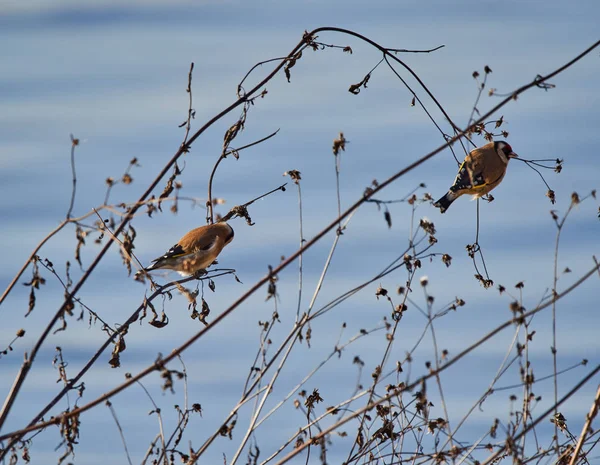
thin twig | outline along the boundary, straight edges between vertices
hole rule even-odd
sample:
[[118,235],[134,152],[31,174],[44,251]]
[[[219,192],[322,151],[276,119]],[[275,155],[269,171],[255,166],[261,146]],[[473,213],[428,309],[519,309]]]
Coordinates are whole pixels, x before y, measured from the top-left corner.
[[387,48],[386,50],[390,52],[397,53],[430,53],[438,50],[445,47],[445,45],[440,45],[436,47],[431,49],[421,50],[401,49]]
[[217,161],[213,167],[209,178],[208,187],[208,198],[206,203],[208,212],[207,216],[209,219],[209,223],[213,223],[214,219],[213,212],[213,203],[212,194],[213,182],[216,171],[222,160],[232,153],[237,153],[245,149],[261,143],[273,137],[278,133],[280,129],[277,129],[276,131],[265,137],[241,147],[236,149],[230,149],[222,153]]
[[152,404],[155,409],[150,413],[156,413],[159,425],[159,430],[160,438],[162,446],[162,450],[159,458],[156,463],[160,463],[164,455],[164,461],[165,465],[168,465],[168,461],[166,455],[166,449],[164,431],[163,423],[162,419],[161,410],[156,404],[152,397],[144,385],[139,381],[137,383],[142,389]]
[[[298,300],[296,316],[296,322],[300,321],[300,314],[302,302],[303,278],[303,254],[300,254],[298,261]],[[299,248],[303,248],[302,247],[304,243],[303,226],[302,194],[301,189],[300,181],[298,179],[297,186],[298,195],[299,223]]]
[[591,426],[592,422],[597,415],[600,404],[600,386],[599,386],[595,397],[592,403],[589,413],[587,414],[585,423],[580,434],[580,436],[576,446],[573,452],[570,460],[569,465],[575,465],[579,456],[581,450],[587,436],[591,431]]
[[131,457],[130,456],[127,445],[122,428],[119,421],[111,402],[108,399],[105,404],[108,407],[115,422],[121,438],[126,455],[129,464],[132,465]]
[[192,105],[193,105],[192,84],[192,79],[194,66],[194,62],[191,62],[189,71],[188,76],[188,85],[186,91],[189,95],[189,100],[188,113],[186,121],[184,124],[186,129],[185,130],[184,138],[183,139],[182,146],[186,146],[188,137],[191,129],[191,119],[194,118],[194,111]]
[[[98,211],[106,210],[123,217],[129,215],[129,212],[120,212],[112,205],[102,205],[94,208],[85,214],[78,217],[63,220],[60,224],[38,243],[20,269],[15,275],[0,297],[0,307],[15,285],[32,262],[34,261],[35,257],[46,243],[57,234],[68,224],[73,223],[77,224],[87,218],[93,215]],[[128,204],[124,204],[125,208],[130,209],[134,207],[139,207],[161,201],[171,200],[174,198],[170,197],[162,199],[149,199]],[[198,204],[198,199],[191,197],[179,197],[180,200],[189,200],[194,204]]]
[[[413,383],[408,387],[394,390],[376,401],[368,404],[353,413],[349,416],[324,430],[324,431],[313,439],[316,440],[326,436],[346,423],[354,418],[371,410],[376,406],[393,398],[405,391],[409,391],[419,385],[420,380]],[[600,371],[600,365],[599,365],[582,379],[566,394],[562,397],[558,403],[559,406],[568,399],[582,387]],[[524,434],[540,422],[547,418],[554,408],[553,406],[538,417],[529,427],[525,429],[520,433],[511,439],[517,441]],[[282,465],[303,451],[310,444],[304,443],[296,448],[278,462],[277,465]],[[493,454],[480,464],[487,465],[495,462],[500,454],[505,451],[502,447],[499,451]],[[428,379],[432,375],[427,375]]]
[[[281,63],[246,95],[238,99],[208,121],[189,139],[186,145],[180,147],[162,169],[139,199],[138,203],[143,202],[177,161],[186,151],[188,147],[216,122],[244,103],[283,68],[285,64]],[[0,414],[0,429],[2,428],[17,395],[20,390],[41,347],[70,302],[65,300],[56,312],[38,339],[20,370],[10,391]],[[112,241],[108,241],[105,245],[73,288],[71,294],[76,295],[112,245]],[[113,234],[118,236],[134,216],[139,207],[135,205],[123,219]],[[305,43],[304,37],[288,56],[292,57]],[[0,453],[0,461],[4,456],[9,448],[6,448],[4,453]]]
[[[63,313],[68,302],[64,302],[58,310],[34,347],[29,358],[23,366],[17,377],[3,409],[0,424],[3,423],[38,351],[53,327]],[[250,295],[267,282],[271,274],[261,280],[224,312],[210,325],[185,343],[175,352],[167,357],[169,360],[188,347],[207,331],[224,318],[236,308]],[[545,77],[537,78],[532,82],[518,89],[509,97],[503,100],[485,115],[482,120],[489,116],[516,96],[561,72],[576,62],[600,44],[598,42],[587,50],[560,68]],[[395,174],[378,187],[375,192],[379,191],[403,175],[431,158],[441,151],[447,145],[444,145]],[[76,294],[108,250],[113,241],[109,241],[98,255],[80,280],[75,286],[72,293]],[[223,116],[246,101],[247,96],[235,102],[213,118],[191,137],[190,143],[200,136],[206,129]],[[64,418],[78,414],[85,409],[89,408],[123,389],[131,384],[131,380],[103,396],[103,399],[74,410],[68,414],[58,415],[57,419]],[[140,202],[146,198],[183,152],[179,149],[141,198]],[[116,230],[115,235],[120,233],[135,213],[137,207],[128,214]],[[306,248],[309,247],[317,241],[334,226],[337,220],[307,243]],[[275,273],[281,270],[298,257],[298,251],[276,267]],[[259,88],[280,70],[283,65],[281,63],[275,70],[254,88]],[[318,28],[312,34],[326,30],[341,32],[345,31],[338,28]],[[356,209],[364,200],[360,200],[346,211],[345,216]],[[449,140],[449,143],[453,143],[463,137],[465,133],[460,133]],[[141,372],[138,376],[142,377],[153,371],[156,367],[152,367]],[[43,423],[29,429],[20,430],[22,433],[40,428]],[[293,53],[303,46],[304,39],[294,49]],[[359,37],[356,33],[346,32]]]
[[71,141],[71,151],[70,155],[72,175],[72,191],[71,195],[70,204],[66,215],[66,219],[69,220],[73,209],[76,193],[76,186],[77,182],[75,164],[75,147],[79,145],[79,139],[76,139],[71,133],[70,137]]

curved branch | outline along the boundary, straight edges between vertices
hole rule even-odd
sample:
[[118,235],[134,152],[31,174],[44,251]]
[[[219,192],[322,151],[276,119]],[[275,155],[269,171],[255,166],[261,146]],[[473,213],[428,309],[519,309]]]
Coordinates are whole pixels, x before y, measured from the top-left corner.
[[[150,194],[175,163],[204,132],[216,122],[245,102],[277,74],[284,67],[284,62],[277,65],[264,79],[245,95],[237,100],[208,121],[197,131],[192,136],[188,141],[179,148],[140,197],[138,203],[143,202]],[[44,330],[31,351],[28,358],[23,364],[15,380],[12,391],[7,398],[0,414],[0,430],[4,424],[19,391],[41,347],[53,328],[65,311],[70,301],[69,299],[65,299]],[[111,247],[113,240],[107,242],[80,279],[74,286],[70,295],[75,296],[83,286],[91,274]],[[120,234],[131,220],[139,207],[134,205],[113,233],[116,237]],[[305,43],[304,36],[288,56],[292,57]]]
[[[11,438],[20,437],[29,432],[45,428],[54,424],[58,424],[68,418],[77,416],[101,403],[117,394],[136,382],[168,363],[177,357],[203,335],[215,326],[265,283],[272,275],[277,273],[294,260],[290,257],[277,267],[268,275],[257,283],[227,309],[218,316],[212,322],[158,362],[151,365],[115,388],[92,401],[67,413],[59,415],[50,420],[29,426],[20,430],[0,435],[0,441]],[[550,306],[567,295],[600,270],[600,262],[577,281],[561,293],[556,293],[551,299],[535,308],[515,318],[510,319],[461,352],[455,357],[449,360],[437,371],[433,370],[426,375],[420,378],[404,389],[409,391],[413,388],[418,386],[424,381],[444,371],[466,356],[476,348],[502,331],[518,322],[528,318]],[[375,404],[366,406],[371,410],[376,404],[389,400],[389,395],[379,399]],[[360,409],[350,417],[346,418],[343,423],[363,413],[364,409]],[[314,237],[302,250],[317,242]],[[328,228],[333,229],[337,224],[337,218]],[[178,282],[186,282],[195,278],[191,277]],[[393,393],[398,394],[398,389]],[[303,446],[307,446],[311,443],[307,443]],[[10,445],[4,449],[10,449]],[[300,253],[296,252],[296,256]]]
[[[161,361],[162,366],[185,350],[237,308],[243,302],[266,283],[272,275],[282,271],[302,253],[321,239],[326,234],[337,226],[338,222],[350,214],[368,200],[363,197],[354,204],[292,255],[275,267],[271,273],[260,280],[221,314],[208,326],[200,331]],[[245,96],[240,98],[210,120],[192,136],[186,146],[182,145],[140,198],[140,203],[150,194],[171,167],[190,145],[209,127],[225,115],[248,100],[248,98],[280,71],[284,65],[280,63],[274,70]],[[0,440],[11,438],[15,441],[21,438],[28,432],[40,429],[86,411],[118,393],[133,383],[157,369],[157,365],[153,364],[119,386],[93,401],[68,413],[60,415],[49,421],[37,424],[31,424],[25,429],[0,436]],[[0,428],[4,422],[20,388],[39,350],[54,325],[62,315],[67,305],[66,300],[54,316],[35,345],[28,360],[24,363],[15,381],[13,390],[7,399],[0,418]],[[538,78],[516,90],[481,117],[478,122],[482,122],[520,94],[544,81],[549,79],[571,66],[590,52],[600,44],[600,40],[566,64],[544,77]],[[446,143],[394,174],[374,189],[371,194],[375,194],[401,177],[440,153],[448,146],[463,138],[466,131],[460,131]],[[112,244],[111,240],[104,246],[83,276],[73,288],[71,295],[75,295],[79,291]],[[355,32],[333,27],[316,28],[309,37],[321,31],[330,31],[344,33],[363,39],[384,53],[389,53],[379,45]],[[131,219],[139,207],[134,207],[121,222],[114,234],[118,235]],[[565,295],[598,270],[595,266],[591,272],[562,294],[554,296],[551,302]],[[391,56],[410,71],[438,106],[437,101],[416,75],[399,60]],[[307,41],[304,37],[287,57],[292,57]],[[452,365],[460,357],[457,357],[444,365],[443,370]],[[510,321],[498,329],[498,331],[514,322]],[[542,310],[543,306],[535,311]],[[466,352],[458,355],[464,356]],[[299,448],[296,453],[303,448]]]
[[208,198],[206,204],[208,211],[207,215],[210,219],[211,225],[213,221],[213,208],[212,189],[214,176],[218,167],[222,160],[226,158],[227,155],[237,152],[261,143],[273,137],[278,133],[280,129],[277,129],[276,131],[265,137],[256,141],[241,147],[237,149],[231,149],[222,153],[217,161],[214,166],[209,178],[208,189]]

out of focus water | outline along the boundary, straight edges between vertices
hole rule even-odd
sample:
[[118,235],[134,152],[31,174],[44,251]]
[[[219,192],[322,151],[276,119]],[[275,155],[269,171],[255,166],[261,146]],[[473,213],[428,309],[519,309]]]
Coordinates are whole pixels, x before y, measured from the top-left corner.
[[[598,5],[583,1],[577,8],[531,1],[487,5],[469,1],[423,5],[378,1],[366,6],[359,2],[252,2],[133,2],[124,8],[119,2],[8,2],[0,15],[0,236],[2,240],[1,290],[5,288],[36,245],[65,218],[71,194],[70,133],[82,140],[75,153],[78,185],[73,215],[83,215],[104,202],[107,176],[119,179],[134,156],[141,165],[132,169],[133,184],[113,187],[110,202],[134,202],[181,144],[188,103],[186,90],[189,65],[194,62],[193,92],[196,129],[236,99],[236,85],[254,63],[287,54],[307,30],[326,25],[351,28],[390,48],[423,49],[446,45],[436,53],[402,55],[459,125],[467,122],[478,89],[471,72],[491,66],[487,85],[504,94],[562,65],[597,40]],[[299,247],[297,190],[282,174],[291,169],[302,171],[303,233],[309,239],[337,216],[332,141],[342,130],[350,142],[342,156],[340,186],[342,207],[352,205],[374,179],[381,181],[441,144],[444,140],[394,75],[383,64],[373,73],[366,89],[355,96],[346,91],[381,59],[374,50],[347,36],[323,33],[318,38],[325,43],[353,47],[353,55],[334,49],[306,53],[292,70],[291,84],[281,74],[267,85],[268,94],[250,109],[244,130],[232,146],[239,147],[280,129],[276,137],[223,162],[216,176],[215,195],[227,199],[221,213],[287,181],[289,188],[251,206],[254,227],[235,220],[236,239],[219,258],[220,266],[236,269],[242,284],[229,277],[218,278],[216,292],[204,291],[214,316],[224,310],[273,266]],[[556,228],[549,211],[566,212],[573,190],[583,197],[600,185],[596,130],[600,122],[596,93],[600,63],[597,50],[552,81],[553,90],[534,89],[501,110],[513,149],[526,159],[565,158],[563,173],[543,172],[559,201],[552,207],[541,179],[524,165],[513,161],[493,203],[482,205],[480,237],[491,278],[518,298],[514,285],[523,280],[523,305],[532,309],[552,286]],[[460,198],[444,216],[427,204],[417,206],[415,220],[425,216],[436,224],[438,243],[432,251],[453,256],[452,267],[446,268],[438,258],[422,262],[436,310],[460,296],[468,305],[435,322],[437,345],[452,357],[510,317],[510,296],[498,297],[497,289],[484,290],[473,278],[474,268],[464,249],[475,237],[475,203]],[[276,306],[263,289],[183,354],[188,374],[187,401],[201,403],[204,413],[191,421],[180,450],[197,449],[237,403],[260,342],[259,322],[269,320]],[[411,224],[411,206],[391,203],[392,227],[388,228],[376,206],[365,206],[353,217],[340,241],[315,309],[370,278],[405,252]],[[304,343],[295,347],[264,409],[267,413],[334,349],[344,322],[340,345],[361,330],[375,328],[390,311],[390,304],[374,295],[379,284],[393,292],[407,280],[403,269],[381,279],[313,323],[311,349]],[[72,377],[106,339],[99,323],[88,326],[87,317],[48,337],[1,434],[23,427],[62,387],[52,360],[60,345]],[[203,327],[188,317],[187,301],[178,295],[163,304],[171,322],[161,330],[144,323],[131,327],[119,370],[108,367],[109,352],[86,376],[82,405],[154,362],[159,353],[168,354]],[[63,288],[49,272],[42,270],[47,283],[38,291],[35,311],[26,318],[29,288],[18,284],[0,308],[0,349],[8,347],[19,327],[27,331],[0,360],[0,397],[6,396],[24,357],[62,301]],[[588,358],[591,363],[559,377],[560,396],[598,362],[596,338],[598,283],[596,275],[557,305],[559,371]],[[512,342],[515,329],[508,329],[441,375],[451,423],[455,426],[489,385]],[[110,325],[120,325],[139,305],[148,289],[129,277],[114,246],[78,296]],[[309,391],[318,388],[328,407],[352,395],[357,382],[356,354],[366,363],[359,383],[370,386],[372,370],[380,363],[386,341],[382,330],[352,344],[302,386]],[[594,265],[592,255],[600,256],[598,201],[590,198],[572,211],[561,236],[558,264],[560,289],[566,288]],[[166,206],[150,218],[143,214],[134,219],[136,256],[145,264],[162,253],[189,229],[204,223],[204,209],[181,200],[177,216]],[[133,462],[140,462],[159,428],[153,405],[140,387],[136,386],[112,398]],[[84,413],[74,463],[122,462],[126,459],[115,422],[106,406]],[[182,160],[182,196],[205,199],[208,176],[222,148],[223,133],[239,116],[236,110],[205,133]],[[442,196],[454,178],[456,166],[448,150],[378,194],[381,199],[401,199],[422,181],[433,197]],[[304,415],[289,403],[261,426],[256,436],[263,460],[307,422]],[[297,313],[298,275],[296,264],[279,275],[277,309],[280,321],[273,330],[270,354],[290,331]],[[496,417],[509,422],[510,394],[522,395],[522,389],[499,391],[456,434],[468,444],[483,435]],[[534,317],[530,330],[535,332],[529,354],[537,380],[551,374],[552,316],[548,310]],[[391,369],[418,340],[427,322],[412,303],[399,328],[387,366]],[[335,235],[331,233],[304,256],[302,310],[307,309]],[[74,281],[83,273],[74,262],[75,230],[69,227],[46,244],[38,256],[51,260],[63,279],[66,259],[71,261]],[[178,422],[173,404],[185,405],[184,386],[178,381],[174,394],[162,392],[158,374],[143,381],[161,410],[168,435]],[[59,432],[49,429],[31,442],[32,463],[48,463],[61,456]],[[232,441],[221,437],[208,452],[207,461],[231,459],[245,430],[253,402],[242,411]],[[578,433],[598,383],[597,377],[561,409]],[[411,379],[426,373],[425,362],[435,360],[429,332],[414,354]],[[534,412],[540,414],[552,404],[553,383],[546,379],[533,387],[542,400]],[[91,234],[82,253],[84,270],[100,250]],[[330,457],[342,462],[349,439],[334,439]],[[496,387],[519,383],[516,363]],[[437,388],[430,384],[435,417],[443,416]],[[248,79],[247,90],[272,68],[267,63]],[[424,308],[424,296],[416,281],[411,299]],[[479,107],[482,112],[498,102],[484,92]],[[440,125],[450,130],[431,102],[419,91]],[[554,430],[546,420],[538,433],[547,442]],[[74,392],[52,414],[75,405]],[[356,427],[346,426],[351,439]],[[29,269],[19,282],[30,280]]]

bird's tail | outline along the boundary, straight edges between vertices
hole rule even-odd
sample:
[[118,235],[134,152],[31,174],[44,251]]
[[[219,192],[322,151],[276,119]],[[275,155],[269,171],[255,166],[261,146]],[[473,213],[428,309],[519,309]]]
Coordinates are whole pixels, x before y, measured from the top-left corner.
[[439,208],[441,213],[444,213],[454,201],[458,197],[454,192],[450,191],[448,191],[445,195],[433,204],[433,206]]

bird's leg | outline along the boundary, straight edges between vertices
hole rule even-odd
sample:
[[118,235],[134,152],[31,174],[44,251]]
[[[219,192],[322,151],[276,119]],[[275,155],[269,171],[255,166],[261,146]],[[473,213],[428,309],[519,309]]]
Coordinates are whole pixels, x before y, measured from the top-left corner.
[[207,274],[207,273],[206,269],[200,269],[193,273],[192,276],[196,279],[200,280],[201,278]]

